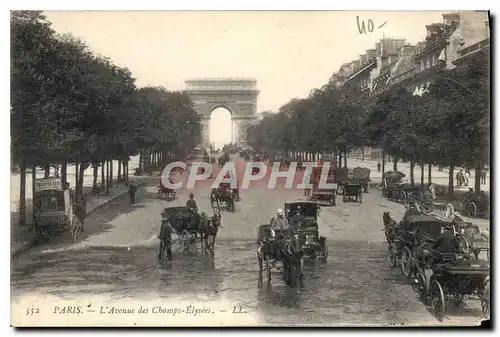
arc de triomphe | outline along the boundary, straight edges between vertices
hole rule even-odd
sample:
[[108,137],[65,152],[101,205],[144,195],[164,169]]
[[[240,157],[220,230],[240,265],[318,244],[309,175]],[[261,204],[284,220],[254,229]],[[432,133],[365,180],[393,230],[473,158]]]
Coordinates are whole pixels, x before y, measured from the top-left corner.
[[254,79],[242,78],[201,78],[184,81],[186,86],[185,91],[191,98],[194,104],[194,109],[201,115],[202,121],[202,147],[205,148],[209,147],[210,141],[210,123],[211,113],[216,109],[221,107],[226,109],[230,112],[232,121],[231,142],[245,145],[245,131],[248,126],[256,123],[257,99],[259,92],[257,88],[257,81]]

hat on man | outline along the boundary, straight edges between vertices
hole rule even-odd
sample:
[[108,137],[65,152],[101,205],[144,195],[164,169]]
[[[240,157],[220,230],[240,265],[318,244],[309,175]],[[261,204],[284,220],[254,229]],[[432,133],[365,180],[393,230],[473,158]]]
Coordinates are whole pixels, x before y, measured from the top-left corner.
[[283,208],[282,210],[281,208],[277,210],[277,215],[283,215],[284,213]]

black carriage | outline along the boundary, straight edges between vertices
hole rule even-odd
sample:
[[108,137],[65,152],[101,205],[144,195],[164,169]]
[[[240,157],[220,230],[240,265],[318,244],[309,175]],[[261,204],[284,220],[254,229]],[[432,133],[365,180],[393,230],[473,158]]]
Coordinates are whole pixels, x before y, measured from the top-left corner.
[[401,253],[401,268],[403,273],[406,277],[410,277],[416,270],[417,266],[417,248],[430,246],[438,240],[442,233],[443,229],[454,227],[451,223],[445,223],[444,221],[432,216],[423,214],[412,214],[409,210],[409,215],[405,215],[400,225],[402,230],[402,237],[403,245]]
[[480,301],[483,314],[486,319],[490,319],[490,268],[487,261],[450,258],[450,260],[434,264],[428,268],[418,273],[415,286],[420,298],[426,305],[430,302],[433,313],[441,322],[446,313],[446,302],[458,305],[465,299],[477,299]]
[[402,179],[406,176],[404,173],[397,171],[388,171],[383,174],[383,185],[382,192],[383,196],[389,199],[394,199],[394,197],[398,195],[399,192],[397,192],[402,184]]
[[174,229],[175,233],[179,238],[180,245],[187,249],[195,243],[196,238],[199,234],[200,230],[201,215],[197,212],[187,207],[181,206],[175,207],[169,207],[164,209],[164,212],[169,215],[170,223]]
[[257,256],[259,264],[259,272],[261,273],[265,270],[269,283],[271,280],[271,271],[278,261],[283,263],[283,278],[286,284],[292,287],[296,287],[302,279],[304,266],[303,259],[304,253],[297,244],[297,237],[292,238],[278,229],[273,229],[271,225],[268,224],[259,226],[257,240]]
[[326,260],[328,253],[328,246],[326,237],[319,237],[318,218],[320,207],[316,202],[299,200],[301,201],[291,201],[285,203],[285,215],[289,223],[295,230],[298,235],[299,244],[305,255],[310,258],[315,258],[317,257],[322,260]]
[[351,183],[345,183],[343,186],[343,202],[351,201],[355,201],[361,203],[362,203],[362,188],[361,184]]
[[221,204],[225,204],[226,209],[231,212],[235,212],[235,205],[236,195],[235,191],[231,187],[229,183],[221,183],[218,188],[213,188],[210,195],[210,199],[211,207],[214,209],[220,210]]

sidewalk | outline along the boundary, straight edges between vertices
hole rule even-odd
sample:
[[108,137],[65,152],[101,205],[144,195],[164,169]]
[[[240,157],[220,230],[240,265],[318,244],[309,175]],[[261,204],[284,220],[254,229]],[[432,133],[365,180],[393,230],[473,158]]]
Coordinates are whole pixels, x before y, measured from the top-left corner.
[[[16,218],[18,217],[18,212],[14,213],[14,215],[11,209],[11,255],[13,256],[18,254],[31,247],[32,245],[32,228],[31,224],[32,220],[32,214],[31,210],[32,206],[32,199],[30,198],[27,202],[27,225],[23,227],[19,226]],[[87,201],[86,206],[86,215],[88,215],[102,207],[111,201],[127,193],[129,188],[121,184],[115,186],[110,190],[108,195],[92,195],[90,192],[90,188],[84,188],[84,192]]]
[[[371,172],[370,177],[373,183],[380,184],[382,177],[382,173],[377,171],[377,160],[367,159],[363,161],[360,159],[348,158],[347,160],[348,168],[354,168],[358,166],[370,168]],[[446,167],[440,172],[437,167],[433,166],[431,173],[431,179],[432,183],[441,186],[445,189],[445,195],[448,188],[448,179],[449,171]],[[402,180],[408,179],[408,183],[410,180],[410,163],[398,162],[398,171],[407,175]],[[415,165],[414,174],[415,184],[420,186],[421,169],[419,165]],[[489,183],[489,173],[486,180],[486,184],[481,184],[481,191],[489,192],[490,188]],[[427,184],[428,174],[428,166],[424,165],[424,183]],[[468,191],[469,187],[465,186],[460,187],[454,186],[454,191]],[[385,171],[393,171],[393,163],[391,162],[385,164]],[[472,184],[474,183],[475,171],[471,170],[470,180]],[[456,173],[456,169],[454,175],[454,180]]]

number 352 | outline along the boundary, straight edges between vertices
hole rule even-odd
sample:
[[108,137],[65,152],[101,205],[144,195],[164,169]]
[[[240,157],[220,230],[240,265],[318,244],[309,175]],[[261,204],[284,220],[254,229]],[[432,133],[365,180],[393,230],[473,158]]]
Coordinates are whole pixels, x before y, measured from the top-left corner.
[[27,308],[26,311],[26,315],[32,315],[39,314],[39,308]]

